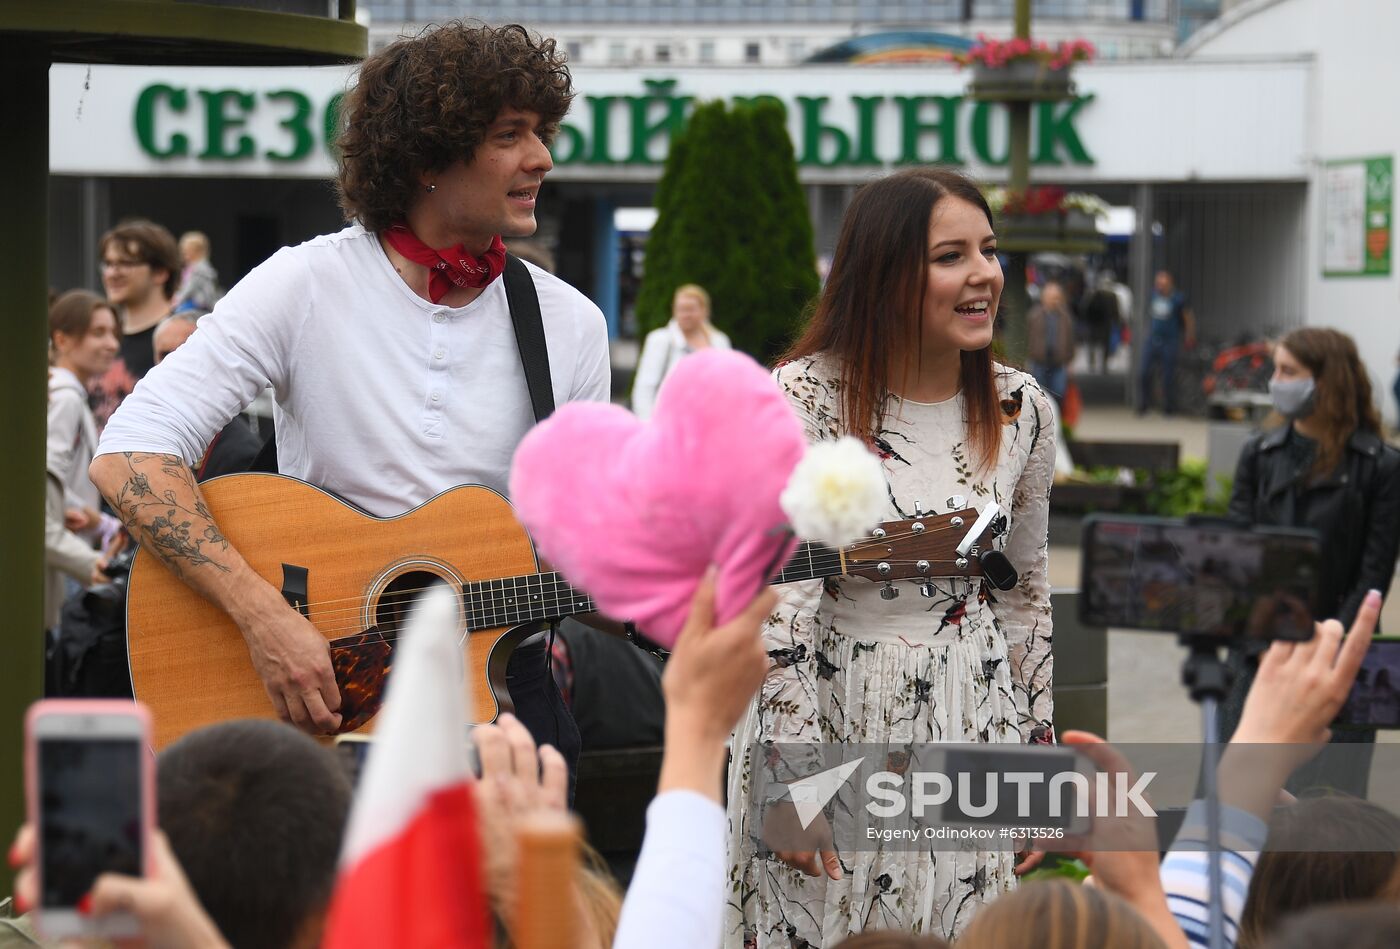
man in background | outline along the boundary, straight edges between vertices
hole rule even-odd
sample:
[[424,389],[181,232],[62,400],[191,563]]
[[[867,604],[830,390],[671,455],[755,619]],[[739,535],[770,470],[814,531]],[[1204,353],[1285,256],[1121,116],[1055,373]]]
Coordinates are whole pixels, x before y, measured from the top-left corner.
[[171,312],[173,295],[180,277],[180,262],[174,238],[166,228],[150,220],[128,220],[104,234],[99,244],[102,282],[107,299],[115,309],[121,327],[120,352],[110,369],[92,385],[95,401],[94,412],[100,430],[120,404],[154,365],[153,337],[157,324]]
[[1147,304],[1147,321],[1137,414],[1143,415],[1151,408],[1154,370],[1161,370],[1164,414],[1171,415],[1175,413],[1175,370],[1177,357],[1182,343],[1189,349],[1195,346],[1195,322],[1194,315],[1185,295],[1176,289],[1172,275],[1165,269],[1155,275],[1154,290]]

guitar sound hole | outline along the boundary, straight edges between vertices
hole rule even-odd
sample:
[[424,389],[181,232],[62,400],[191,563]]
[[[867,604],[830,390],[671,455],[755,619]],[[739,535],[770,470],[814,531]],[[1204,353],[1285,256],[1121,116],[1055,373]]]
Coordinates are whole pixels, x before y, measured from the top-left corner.
[[374,624],[386,639],[395,639],[401,634],[419,597],[430,587],[446,582],[442,577],[427,571],[410,571],[400,575],[389,582],[379,597],[375,607]]

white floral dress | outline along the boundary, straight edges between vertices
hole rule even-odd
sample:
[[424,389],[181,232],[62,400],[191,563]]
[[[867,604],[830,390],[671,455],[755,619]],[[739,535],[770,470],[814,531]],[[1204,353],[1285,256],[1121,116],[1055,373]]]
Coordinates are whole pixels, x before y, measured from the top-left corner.
[[[762,633],[773,664],[754,707],[737,728],[729,786],[729,866],[725,946],[828,949],[850,934],[876,929],[954,935],[962,931],[977,907],[1015,886],[1013,854],[1002,852],[909,852],[908,847],[840,854],[843,878],[807,877],[759,851],[756,828],[749,826],[754,764],[746,750],[755,742],[796,743],[1025,742],[1051,731],[1051,619],[1047,565],[1048,498],[1054,469],[1053,415],[1047,396],[1028,374],[997,365],[1004,432],[995,467],[979,472],[967,440],[961,395],[939,404],[913,403],[890,395],[884,425],[875,440],[889,484],[888,520],[914,516],[916,503],[924,513],[943,514],[960,495],[971,508],[996,500],[1009,520],[993,542],[1020,572],[1012,591],[990,590],[978,579],[938,580],[930,598],[921,594],[919,581],[896,582],[902,596],[884,600],[879,583],[844,577],[788,585]],[[780,368],[775,376],[803,420],[810,441],[833,439],[845,433],[839,419],[839,377],[832,359],[820,357],[799,359]]]

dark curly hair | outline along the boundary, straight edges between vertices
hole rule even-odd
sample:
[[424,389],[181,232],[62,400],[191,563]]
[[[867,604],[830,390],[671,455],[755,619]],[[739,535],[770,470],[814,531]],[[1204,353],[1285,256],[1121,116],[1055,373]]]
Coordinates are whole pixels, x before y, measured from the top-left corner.
[[419,188],[418,175],[442,170],[457,160],[470,162],[490,125],[506,107],[538,113],[547,142],[567,112],[574,95],[565,59],[554,40],[533,36],[520,24],[497,27],[453,21],[429,29],[414,38],[396,41],[363,61],[355,86],[347,93],[343,114],[345,119],[336,143],[341,153],[337,184],[338,198],[348,220],[359,220],[368,230],[379,231],[404,218]]

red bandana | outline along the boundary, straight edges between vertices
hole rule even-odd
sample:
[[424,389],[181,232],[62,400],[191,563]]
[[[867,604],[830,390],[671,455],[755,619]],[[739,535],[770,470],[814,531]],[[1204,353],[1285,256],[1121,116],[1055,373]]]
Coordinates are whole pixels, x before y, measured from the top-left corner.
[[409,260],[430,268],[429,297],[436,304],[453,286],[477,288],[485,287],[499,276],[504,268],[506,253],[501,237],[496,236],[483,256],[472,255],[462,244],[441,250],[431,248],[414,235],[407,225],[400,223],[392,226],[384,232],[385,239],[399,253]]

